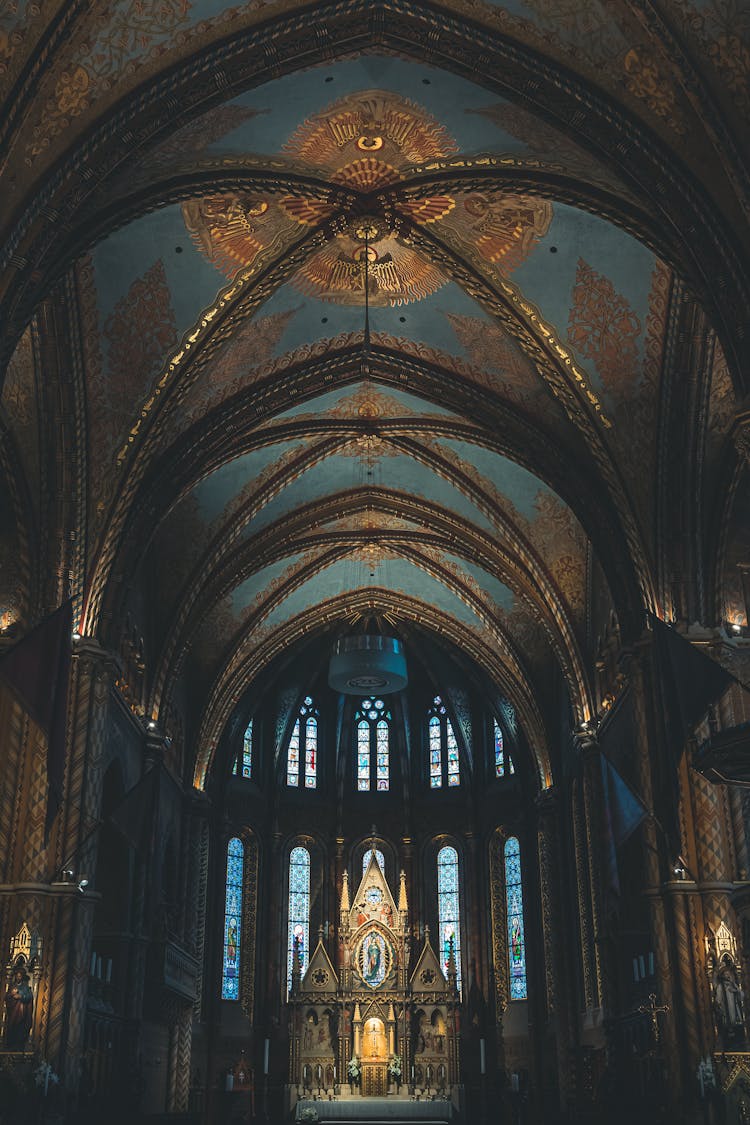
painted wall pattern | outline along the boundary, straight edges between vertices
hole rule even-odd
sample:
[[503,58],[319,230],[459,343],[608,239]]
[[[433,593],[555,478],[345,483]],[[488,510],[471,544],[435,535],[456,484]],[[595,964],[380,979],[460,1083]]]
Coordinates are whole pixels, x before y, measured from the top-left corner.
[[97,304],[92,260],[88,256],[79,263],[78,276],[82,294],[84,357],[86,371],[87,405],[91,421],[89,459],[91,468],[89,493],[94,526],[100,523],[111,495],[115,474],[104,467],[112,465],[117,451],[125,439],[140,405],[168,349],[174,346],[177,337],[175,315],[162,259],[158,259],[135,281],[118,301],[102,326]]
[[681,21],[681,29],[698,47],[697,57],[713,67],[718,89],[728,92],[735,106],[747,120],[750,115],[750,7],[741,0],[697,0],[672,0],[671,6]]
[[581,258],[578,263],[568,324],[568,340],[580,354],[593,361],[599,374],[607,388],[614,391],[620,383],[633,385],[639,373],[637,340],[642,331],[641,323],[628,301],[614,289],[612,282],[594,269]]
[[17,346],[6,370],[0,400],[5,422],[9,425],[15,440],[17,453],[21,460],[29,487],[29,494],[37,519],[39,514],[41,475],[39,444],[39,416],[34,353],[31,328],[27,328]]

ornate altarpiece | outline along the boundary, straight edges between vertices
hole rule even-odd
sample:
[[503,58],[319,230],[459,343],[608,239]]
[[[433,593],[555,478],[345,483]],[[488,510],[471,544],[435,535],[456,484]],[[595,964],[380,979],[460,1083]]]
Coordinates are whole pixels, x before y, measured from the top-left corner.
[[[292,985],[289,1001],[290,1053],[289,1077],[290,1093],[339,1097],[384,1095],[398,1088],[389,1075],[389,1062],[397,1055],[402,1063],[401,1091],[450,1095],[458,1082],[459,997],[456,985],[456,966],[451,953],[446,979],[425,928],[425,941],[411,973],[411,943],[405,875],[402,871],[396,903],[373,850],[354,898],[350,898],[348,874],[345,870],[341,897],[336,968],[325,945],[322,932],[303,976],[297,953],[293,958]],[[356,1057],[362,1073],[359,1082],[351,1083],[349,1062]]]

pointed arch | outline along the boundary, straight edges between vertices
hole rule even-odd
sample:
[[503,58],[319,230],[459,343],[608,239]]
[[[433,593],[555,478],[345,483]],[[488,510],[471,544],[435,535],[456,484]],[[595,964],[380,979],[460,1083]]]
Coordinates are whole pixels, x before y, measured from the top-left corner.
[[222,983],[221,996],[223,1000],[239,1000],[240,971],[241,967],[240,946],[242,929],[243,882],[244,868],[244,848],[241,838],[234,837],[229,840],[227,848],[223,951]]
[[506,907],[509,967],[509,1000],[522,1000],[527,998],[526,952],[520,853],[520,845],[517,837],[511,836],[505,841],[504,850]]
[[306,847],[298,845],[290,851],[288,878],[289,883],[288,900],[287,973],[287,991],[291,990],[295,953],[299,960],[303,976],[309,962],[310,950],[310,881],[311,863],[310,854]]
[[456,967],[457,987],[461,991],[461,943],[459,877],[459,859],[457,849],[451,845],[444,845],[437,854],[437,888],[440,954],[444,972],[448,975],[451,952],[453,952]]

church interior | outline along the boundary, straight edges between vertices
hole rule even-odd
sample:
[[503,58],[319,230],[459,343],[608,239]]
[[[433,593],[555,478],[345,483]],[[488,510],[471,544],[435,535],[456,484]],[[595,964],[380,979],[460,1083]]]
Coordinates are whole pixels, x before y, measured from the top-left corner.
[[734,1125],[750,1121],[750,154],[750,7],[734,0],[222,0],[0,0],[0,1123],[233,1125],[410,1120],[459,1125]]

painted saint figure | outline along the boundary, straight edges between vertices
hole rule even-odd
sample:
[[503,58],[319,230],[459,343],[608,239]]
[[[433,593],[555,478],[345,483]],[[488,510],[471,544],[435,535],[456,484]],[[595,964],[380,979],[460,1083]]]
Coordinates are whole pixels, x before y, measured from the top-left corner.
[[735,1037],[743,1032],[744,1024],[744,996],[740,987],[736,969],[729,954],[725,952],[714,973],[714,1002],[719,1026],[725,1035]]
[[15,970],[5,998],[6,1012],[6,1024],[5,1045],[7,1050],[24,1051],[28,1046],[28,1040],[32,1025],[33,995],[29,982],[29,977],[24,968],[20,967]]
[[228,926],[226,947],[227,955],[227,963],[230,965],[236,965],[237,951],[237,928],[235,922],[231,921]]
[[365,979],[370,982],[377,981],[379,975],[381,959],[381,950],[374,934],[372,934],[368,942],[367,950],[365,974]]

